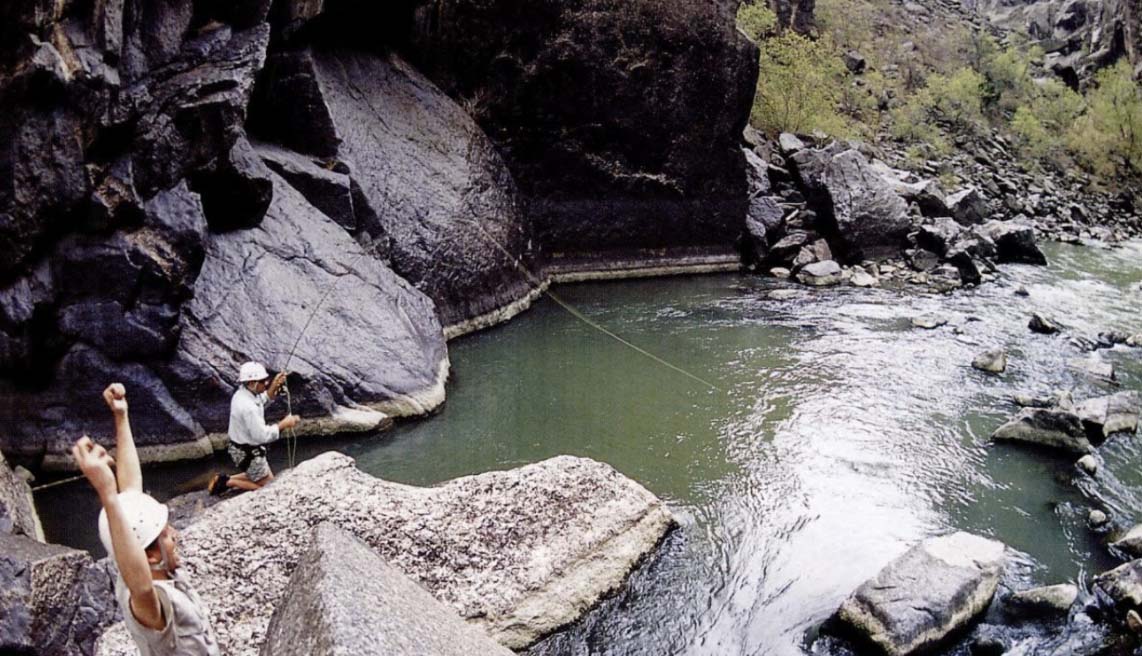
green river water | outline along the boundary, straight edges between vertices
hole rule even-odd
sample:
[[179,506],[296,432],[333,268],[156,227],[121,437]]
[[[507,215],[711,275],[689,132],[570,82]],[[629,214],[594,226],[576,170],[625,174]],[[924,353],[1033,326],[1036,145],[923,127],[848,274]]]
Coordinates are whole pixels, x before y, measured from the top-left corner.
[[[355,457],[363,470],[386,479],[421,485],[572,453],[608,463],[664,499],[682,524],[621,592],[574,626],[534,646],[532,654],[796,654],[829,650],[813,643],[815,629],[856,586],[923,537],[963,529],[1000,539],[1014,550],[1005,584],[1028,585],[1084,580],[1116,563],[1085,523],[1090,507],[1103,508],[1124,525],[1142,520],[1138,438],[1114,438],[1099,450],[1105,464],[1094,480],[1077,474],[1071,456],[988,442],[988,434],[1015,410],[1007,399],[1014,392],[1042,393],[1065,387],[1081,398],[1114,390],[1067,371],[1066,360],[1089,355],[1068,344],[1068,337],[1112,329],[1142,333],[1142,243],[1112,249],[1047,244],[1050,267],[1003,266],[999,282],[945,296],[846,287],[807,293],[799,300],[769,301],[766,292],[788,284],[751,276],[721,275],[557,286],[555,292],[595,322],[718,387],[713,390],[618,343],[575,318],[546,298],[506,325],[452,341],[448,402],[439,414],[366,438],[302,444],[302,456],[333,446]],[[37,500],[51,539],[92,548],[95,501],[78,486],[42,492]],[[1142,389],[1142,349],[1117,348],[1096,353],[1117,366],[1122,389]],[[995,377],[971,369],[973,355],[996,346],[1009,350],[1008,373]],[[210,463],[152,469],[168,495]],[[1040,311],[1068,326],[1063,336],[1034,335],[1025,327],[1031,311]],[[925,312],[945,315],[950,324],[932,331],[911,328],[910,319]],[[1019,284],[1031,291],[1028,298],[1013,294]]]

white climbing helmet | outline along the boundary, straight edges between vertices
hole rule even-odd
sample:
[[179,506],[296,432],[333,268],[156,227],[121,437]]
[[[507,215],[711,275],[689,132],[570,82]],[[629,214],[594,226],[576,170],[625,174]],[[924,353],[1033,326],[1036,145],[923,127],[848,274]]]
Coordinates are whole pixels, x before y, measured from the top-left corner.
[[239,382],[242,383],[265,380],[269,375],[265,368],[261,363],[255,362],[247,362],[241,365],[239,376]]
[[[118,494],[120,509],[140,547],[145,549],[157,539],[167,525],[169,513],[167,506],[160,503],[152,497],[144,493],[136,491],[127,491]],[[98,522],[99,536],[109,556],[115,557],[106,510],[101,510]]]

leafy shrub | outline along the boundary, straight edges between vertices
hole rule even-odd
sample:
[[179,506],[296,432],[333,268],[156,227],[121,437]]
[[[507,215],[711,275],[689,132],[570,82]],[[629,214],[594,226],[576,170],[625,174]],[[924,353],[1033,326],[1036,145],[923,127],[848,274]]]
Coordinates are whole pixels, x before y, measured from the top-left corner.
[[1096,86],[1087,96],[1087,111],[1076,120],[1068,136],[1069,147],[1096,172],[1107,175],[1142,174],[1142,92],[1132,78],[1132,70],[1124,59],[1114,66],[1100,71],[1096,78]]

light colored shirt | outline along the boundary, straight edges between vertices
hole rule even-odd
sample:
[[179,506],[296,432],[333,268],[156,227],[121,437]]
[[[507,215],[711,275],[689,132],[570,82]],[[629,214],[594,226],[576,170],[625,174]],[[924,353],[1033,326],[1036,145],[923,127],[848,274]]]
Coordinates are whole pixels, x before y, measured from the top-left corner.
[[244,386],[240,386],[232,397],[228,431],[228,435],[231,442],[250,446],[264,445],[279,439],[279,429],[277,425],[268,426],[265,421],[264,408],[269,399],[265,393],[255,395]]
[[161,630],[151,629],[139,623],[130,608],[130,592],[121,576],[116,577],[116,597],[124,615],[124,625],[138,647],[142,656],[222,656],[211,626],[207,609],[184,575],[174,572],[169,580],[157,580],[153,582],[160,603],[165,624]]

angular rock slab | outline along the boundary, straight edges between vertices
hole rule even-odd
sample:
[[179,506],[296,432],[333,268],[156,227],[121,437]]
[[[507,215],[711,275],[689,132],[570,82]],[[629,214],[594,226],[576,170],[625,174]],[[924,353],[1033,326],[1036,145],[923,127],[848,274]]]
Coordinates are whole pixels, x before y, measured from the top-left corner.
[[91,653],[92,644],[99,629],[114,619],[119,608],[111,592],[111,581],[104,567],[92,563],[89,553],[57,545],[45,544],[24,536],[0,534],[0,653],[70,654]]
[[1142,557],[1142,524],[1133,527],[1115,541],[1111,543],[1111,546],[1120,550],[1134,558]]
[[1101,438],[1105,438],[1117,432],[1133,433],[1137,430],[1142,403],[1139,393],[1134,391],[1126,391],[1111,395],[1089,399],[1079,404],[1076,410],[1088,432]]
[[[194,299],[184,307],[181,319],[182,338],[167,380],[179,400],[194,413],[208,432],[225,432],[229,415],[229,398],[235,388],[238,368],[243,360],[260,360],[272,369],[290,368],[293,410],[304,415],[337,416],[341,409],[365,405],[393,414],[424,414],[443,401],[448,361],[443,335],[432,301],[366,251],[338,224],[316,209],[277,175],[271,173],[274,186],[273,198],[262,223],[256,228],[213,235],[196,285]],[[284,402],[272,410],[284,414]],[[289,350],[298,345],[291,361]]]
[[[328,520],[364,541],[387,561],[506,647],[518,649],[580,617],[605,594],[619,587],[635,564],[652,550],[675,521],[667,508],[653,494],[607,465],[582,458],[563,456],[513,470],[460,478],[430,489],[385,482],[357,470],[351,457],[328,452],[285,473],[264,490],[218,503],[182,532],[183,559],[211,613],[216,634],[227,656],[252,656],[263,641],[273,609],[282,601],[289,579],[310,540],[312,527]],[[125,629],[118,625],[103,638],[100,654],[133,654]]]
[[1026,408],[1006,423],[996,429],[991,436],[993,440],[1022,442],[1063,449],[1078,454],[1091,453],[1094,449],[1081,420],[1077,414],[1068,410],[1059,408]]
[[0,534],[11,534],[22,535],[42,541],[43,537],[42,529],[39,523],[29,485],[9,467],[2,454],[0,454]]
[[986,609],[996,591],[1005,560],[1005,547],[1002,543],[963,532],[929,539],[913,547],[859,587],[841,606],[834,617],[839,626],[890,656],[905,656],[936,646],[951,633],[965,626]]
[[477,654],[492,656],[513,656],[513,652],[491,640],[486,633],[464,622],[454,609],[441,603],[425,590],[386,562],[363,542],[329,522],[316,528],[312,544],[294,571],[283,599],[275,610],[260,652],[261,656],[355,656],[364,654],[458,656]]
[[345,162],[371,217],[361,221],[363,229],[377,237],[380,232],[393,241],[392,268],[435,301],[445,327],[479,318],[527,297],[533,282],[514,263],[518,257],[531,270],[530,229],[524,217],[513,177],[492,143],[464,110],[406,62],[394,55],[384,57],[342,52],[315,54],[313,72],[339,140],[338,157]]
[[1142,607],[1142,559],[1136,559],[1096,576],[1093,581],[1094,587],[1109,597],[1118,608],[1124,612],[1129,609],[1137,610]]

